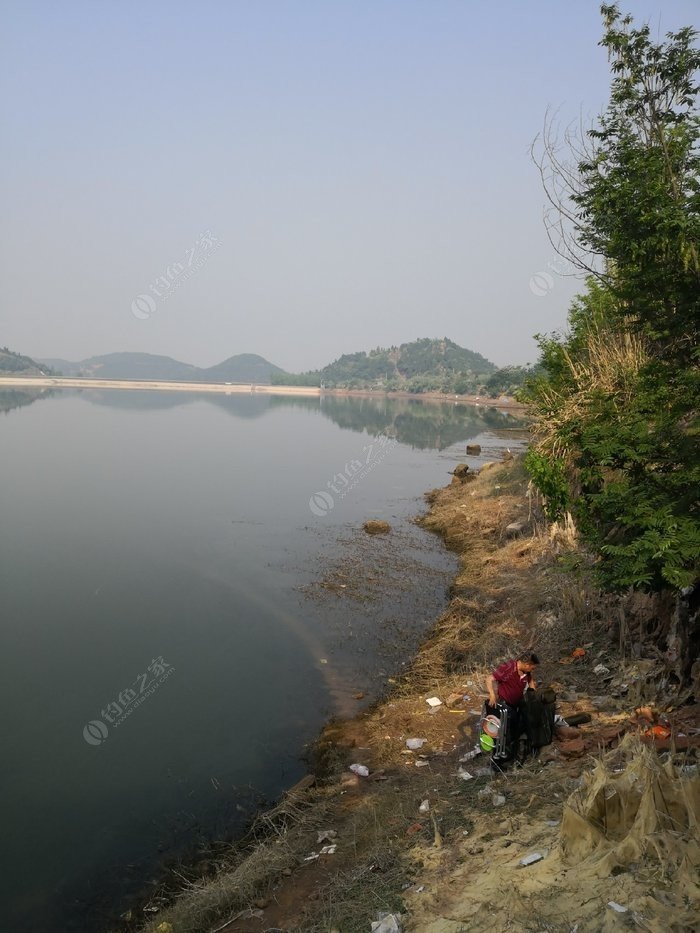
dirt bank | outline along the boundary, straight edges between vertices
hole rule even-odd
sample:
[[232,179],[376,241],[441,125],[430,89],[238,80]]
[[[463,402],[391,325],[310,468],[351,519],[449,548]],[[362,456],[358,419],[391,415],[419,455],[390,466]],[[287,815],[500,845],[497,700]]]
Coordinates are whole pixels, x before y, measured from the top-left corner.
[[[571,528],[546,529],[531,498],[519,463],[485,466],[478,477],[432,493],[424,526],[441,534],[460,557],[461,569],[452,587],[450,604],[409,668],[384,699],[354,720],[329,724],[310,757],[310,776],[273,810],[260,816],[242,845],[214,850],[208,866],[179,870],[181,892],[174,906],[167,908],[163,889],[125,920],[125,929],[137,930],[150,915],[147,933],[294,931],[300,933],[368,931],[381,914],[395,914],[403,930],[442,933],[531,929],[581,933],[628,928],[676,931],[695,929],[698,905],[700,787],[697,766],[699,708],[688,695],[659,695],[654,671],[663,661],[641,655],[624,661],[624,643],[611,641],[611,619],[619,617],[619,603],[597,594]],[[535,645],[542,659],[539,680],[555,686],[560,714],[589,713],[592,721],[555,742],[521,768],[494,778],[480,755],[460,762],[474,747],[486,673],[501,659],[524,645]],[[426,740],[415,750],[406,746],[410,738]],[[437,707],[425,702],[433,696],[443,701]]]

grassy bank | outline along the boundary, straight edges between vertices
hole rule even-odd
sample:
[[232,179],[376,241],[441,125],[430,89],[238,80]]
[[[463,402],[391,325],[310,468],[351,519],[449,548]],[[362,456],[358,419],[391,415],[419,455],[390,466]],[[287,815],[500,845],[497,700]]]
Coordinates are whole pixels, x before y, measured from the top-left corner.
[[[178,869],[178,897],[157,890],[143,911],[125,918],[125,929],[178,933],[283,930],[307,933],[368,931],[381,912],[401,913],[404,929],[431,933],[521,929],[599,931],[635,924],[643,929],[691,930],[696,916],[700,790],[691,731],[699,724],[697,703],[667,713],[676,750],[662,767],[656,749],[632,734],[619,743],[636,705],[660,703],[651,658],[621,662],[620,641],[610,640],[620,604],[601,597],[588,580],[588,568],[571,528],[544,524],[518,461],[484,467],[479,476],[431,493],[424,527],[441,535],[461,560],[448,608],[390,694],[355,719],[328,724],[312,752],[309,778],[268,813],[260,815],[241,844],[214,849],[208,864]],[[589,712],[593,720],[575,737],[554,743],[522,769],[494,778],[480,757],[458,762],[474,746],[486,675],[500,659],[533,644],[543,659],[538,679],[556,687],[560,713]],[[519,860],[535,851],[545,857],[525,868]],[[418,751],[406,747],[408,737],[426,740]],[[365,765],[368,777],[352,773],[350,764]],[[433,695],[443,701],[433,712],[425,700]],[[573,649],[584,648],[585,657],[572,661]],[[620,913],[607,902],[622,904],[627,913]]]

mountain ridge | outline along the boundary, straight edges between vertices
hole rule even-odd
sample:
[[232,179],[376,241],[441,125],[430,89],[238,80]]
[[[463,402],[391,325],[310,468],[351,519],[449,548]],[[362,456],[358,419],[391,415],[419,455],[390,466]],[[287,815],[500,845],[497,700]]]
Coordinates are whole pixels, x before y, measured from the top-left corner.
[[[257,354],[247,353],[236,354],[211,367],[200,367],[164,355],[130,351],[91,356],[79,361],[43,357],[36,360],[6,351],[6,367],[0,356],[0,372],[39,375],[48,367],[63,376],[104,379],[198,383],[230,383],[322,386],[331,389],[366,389],[378,391],[439,392],[454,394],[507,392],[521,383],[526,371],[523,367],[508,367],[501,369],[478,352],[462,347],[447,337],[439,338],[422,338],[395,346],[344,354],[322,368],[301,373],[289,373]],[[18,360],[24,361],[22,370]]]

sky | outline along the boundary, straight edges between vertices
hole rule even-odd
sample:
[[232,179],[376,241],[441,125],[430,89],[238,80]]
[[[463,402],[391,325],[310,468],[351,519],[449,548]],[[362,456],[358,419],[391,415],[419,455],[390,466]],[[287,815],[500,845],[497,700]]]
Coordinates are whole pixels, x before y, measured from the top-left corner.
[[[162,354],[205,367],[238,353],[257,353],[290,372],[319,368],[344,353],[431,337],[448,337],[502,365],[535,362],[534,334],[564,328],[568,304],[582,285],[558,259],[542,224],[546,200],[528,150],[550,108],[561,123],[593,119],[607,103],[610,79],[597,2],[415,0],[171,0],[4,0],[0,5],[0,198],[0,344],[31,356],[78,360],[105,352],[136,351]],[[630,0],[620,6],[658,34],[698,22],[696,0]]]

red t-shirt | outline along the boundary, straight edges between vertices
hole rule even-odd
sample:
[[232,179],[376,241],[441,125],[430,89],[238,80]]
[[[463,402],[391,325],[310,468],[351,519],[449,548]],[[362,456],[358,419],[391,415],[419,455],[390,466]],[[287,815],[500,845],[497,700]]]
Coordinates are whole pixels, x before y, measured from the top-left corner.
[[498,697],[507,703],[512,705],[516,705],[521,702],[524,694],[526,685],[531,681],[531,673],[519,674],[517,667],[517,660],[512,660],[501,665],[493,672],[493,676],[498,684]]

